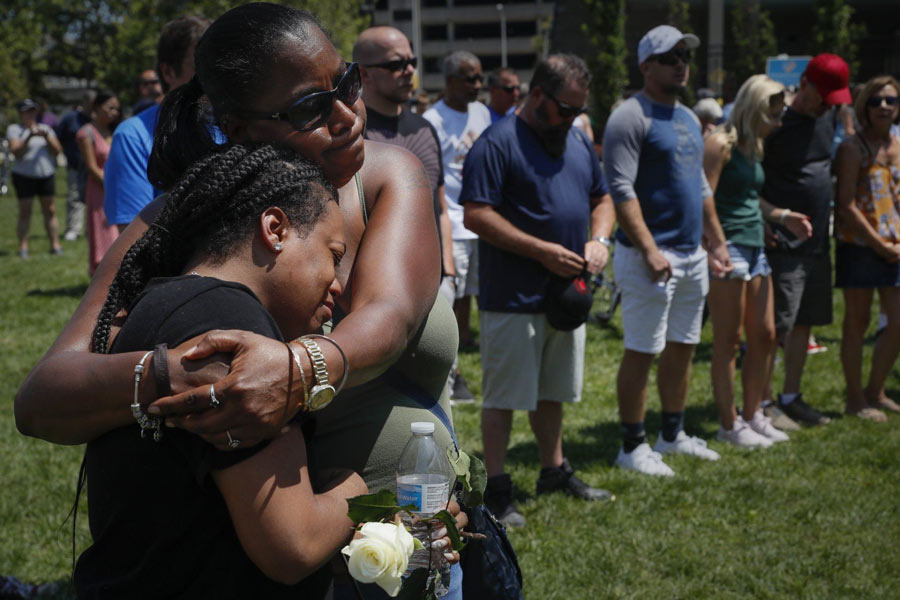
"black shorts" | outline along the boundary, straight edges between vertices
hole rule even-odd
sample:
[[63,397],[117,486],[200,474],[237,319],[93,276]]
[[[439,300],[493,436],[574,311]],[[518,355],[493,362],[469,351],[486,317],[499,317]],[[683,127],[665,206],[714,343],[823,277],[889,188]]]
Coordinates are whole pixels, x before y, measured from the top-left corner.
[[835,286],[839,288],[857,288],[870,289],[894,287],[900,287],[900,263],[889,263],[879,255],[872,248],[851,243],[837,244],[835,255]]
[[28,198],[36,196],[55,196],[55,177],[35,178],[12,172],[12,179],[13,183],[18,199]]
[[779,338],[796,326],[813,326],[830,324],[832,320],[832,292],[830,255],[826,253],[811,255],[796,255],[779,252],[766,253],[772,270],[776,330]]

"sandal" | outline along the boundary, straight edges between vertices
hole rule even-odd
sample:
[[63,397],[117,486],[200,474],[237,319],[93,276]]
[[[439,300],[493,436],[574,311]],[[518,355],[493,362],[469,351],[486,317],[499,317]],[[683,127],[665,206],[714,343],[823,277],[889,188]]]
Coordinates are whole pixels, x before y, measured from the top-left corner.
[[871,405],[876,408],[896,413],[900,413],[900,404],[889,398],[885,397],[883,399],[872,402]]
[[879,409],[869,406],[854,412],[848,411],[845,413],[850,416],[855,416],[861,419],[878,423],[882,423],[887,421],[887,416]]

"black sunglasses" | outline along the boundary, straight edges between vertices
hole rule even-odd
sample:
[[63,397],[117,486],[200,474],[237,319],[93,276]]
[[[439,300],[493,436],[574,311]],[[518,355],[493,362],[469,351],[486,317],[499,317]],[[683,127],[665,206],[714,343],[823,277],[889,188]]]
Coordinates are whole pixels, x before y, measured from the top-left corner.
[[399,59],[378,63],[363,65],[361,66],[368,68],[381,68],[393,72],[404,71],[408,65],[412,66],[415,70],[417,66],[418,58],[414,56],[410,58]]
[[665,53],[652,56],[651,58],[661,64],[667,66],[673,66],[680,60],[686,64],[690,63],[692,56],[692,50],[685,48],[675,48]]
[[511,94],[520,89],[520,87],[516,85],[510,85],[506,86],[498,86],[498,87],[506,92]]
[[478,82],[483,82],[483,74],[477,74],[470,76],[466,77],[461,75],[451,75],[455,77],[462,79],[471,84]]
[[361,88],[359,65],[355,63],[347,63],[347,67],[334,89],[329,91],[314,92],[301,98],[294,103],[284,112],[270,113],[244,113],[246,117],[263,120],[271,120],[286,121],[299,131],[308,131],[318,128],[328,120],[331,115],[335,99],[339,100],[348,107],[352,105],[359,99]]
[[883,97],[877,97],[873,96],[868,99],[866,103],[867,107],[880,107],[883,102],[887,103],[888,106],[891,107],[900,105],[900,97],[895,96]]
[[578,116],[588,111],[586,107],[577,107],[561,101],[551,94],[544,92],[557,106],[559,116],[564,119],[568,119]]

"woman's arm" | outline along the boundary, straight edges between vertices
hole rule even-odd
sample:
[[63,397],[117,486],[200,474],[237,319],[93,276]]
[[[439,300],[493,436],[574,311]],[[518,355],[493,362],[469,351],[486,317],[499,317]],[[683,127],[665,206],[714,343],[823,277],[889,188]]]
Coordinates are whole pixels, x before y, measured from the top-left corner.
[[330,559],[351,536],[353,524],[347,516],[347,498],[367,493],[366,485],[358,474],[352,472],[324,493],[316,494],[311,485],[303,436],[299,426],[292,425],[265,448],[250,458],[223,470],[213,472],[213,478],[224,498],[240,542],[248,556],[268,578],[286,584],[295,584],[312,573]]
[[704,144],[704,151],[703,168],[711,189],[715,192],[716,190],[723,166],[729,159],[729,151],[726,134],[720,132],[709,135]]
[[77,144],[87,170],[87,174],[102,186],[104,180],[103,171],[98,167],[91,137],[89,135],[81,135],[77,136]]
[[52,128],[48,128],[44,132],[44,136],[47,141],[48,147],[50,152],[52,156],[56,157],[62,150],[61,144],[53,132]]
[[836,210],[838,215],[863,241],[867,245],[889,262],[894,263],[900,261],[900,244],[893,244],[883,239],[871,225],[856,205],[855,200],[859,171],[862,160],[862,154],[858,145],[852,138],[840,144],[835,163],[835,171],[837,175],[837,195]]
[[33,133],[29,130],[28,135],[23,138],[8,137],[10,151],[12,152],[16,159],[22,159],[26,153],[27,147],[27,143]]
[[[133,368],[144,353],[135,352],[112,355],[90,353],[91,335],[110,284],[126,251],[146,229],[148,220],[153,218],[162,205],[158,200],[120,235],[103,259],[77,309],[54,343],[29,374],[18,390],[15,401],[16,424],[21,433],[61,444],[75,444],[84,443],[110,430],[133,422],[129,407],[133,392]],[[153,378],[148,376],[142,380],[142,399],[153,398]]]

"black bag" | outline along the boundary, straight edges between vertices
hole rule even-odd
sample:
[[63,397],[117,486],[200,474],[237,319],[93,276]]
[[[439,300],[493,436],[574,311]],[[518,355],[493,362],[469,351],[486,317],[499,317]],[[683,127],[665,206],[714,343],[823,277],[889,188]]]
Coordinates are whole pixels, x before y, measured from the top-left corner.
[[465,509],[469,519],[468,532],[485,534],[486,540],[470,539],[461,553],[460,564],[463,570],[463,597],[467,600],[523,600],[522,585],[522,575],[515,552],[506,534],[505,527],[494,516],[484,504]]

